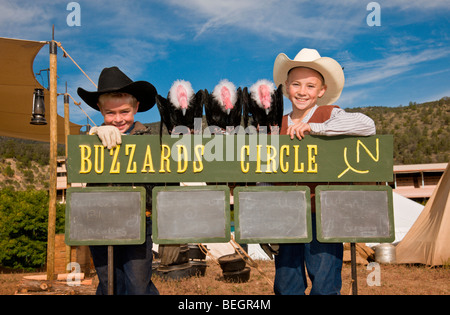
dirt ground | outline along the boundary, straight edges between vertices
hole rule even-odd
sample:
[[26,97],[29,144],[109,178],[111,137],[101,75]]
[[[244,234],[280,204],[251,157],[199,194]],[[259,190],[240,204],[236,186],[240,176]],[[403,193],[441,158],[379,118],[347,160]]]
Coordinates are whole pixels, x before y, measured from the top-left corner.
[[[375,278],[376,269],[368,269],[363,265],[357,265],[358,295],[450,295],[450,266],[430,268],[422,265],[380,265],[379,277]],[[164,280],[158,277],[154,277],[155,284],[162,295],[273,295],[272,284],[259,272],[255,268],[251,268],[250,280],[245,283],[228,283],[223,280],[221,268],[208,260],[208,266],[204,277],[193,277],[181,280]],[[17,290],[19,284],[25,274],[21,273],[0,273],[0,295],[13,295]],[[343,281],[341,295],[351,294],[351,263],[344,263],[342,274]],[[257,261],[259,267],[272,282],[274,275],[274,261]],[[94,277],[92,286],[96,285],[97,279]],[[376,285],[378,278],[380,286]],[[369,286],[368,282],[375,285]]]

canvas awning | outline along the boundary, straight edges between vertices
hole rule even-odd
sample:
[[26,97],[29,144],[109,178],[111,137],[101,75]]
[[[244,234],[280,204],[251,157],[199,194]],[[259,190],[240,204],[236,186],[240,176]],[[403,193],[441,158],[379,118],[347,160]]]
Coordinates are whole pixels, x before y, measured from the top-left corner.
[[[12,137],[40,141],[49,142],[50,133],[49,124],[45,125],[30,125],[32,107],[33,93],[35,88],[43,88],[41,84],[36,80],[33,70],[33,63],[37,54],[46,42],[31,41],[5,38],[0,38],[0,136]],[[64,118],[58,115],[57,123],[58,135],[58,143],[65,143],[64,124]],[[48,89],[44,89],[46,116],[48,122],[49,120],[50,98]],[[70,122],[70,134],[79,134],[81,126]]]

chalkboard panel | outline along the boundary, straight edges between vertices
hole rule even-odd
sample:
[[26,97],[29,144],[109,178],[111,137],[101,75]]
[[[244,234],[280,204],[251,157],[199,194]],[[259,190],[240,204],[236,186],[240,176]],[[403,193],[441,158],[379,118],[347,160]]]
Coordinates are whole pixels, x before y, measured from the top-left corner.
[[312,238],[311,227],[310,202],[310,192],[309,187],[303,186],[257,186],[253,187],[239,187],[234,189],[234,213],[236,241],[242,243],[299,243],[310,242]]
[[209,242],[229,242],[230,238],[230,220],[229,197],[230,194],[228,186],[189,186],[185,187],[177,186],[169,186],[165,187],[154,187],[153,192],[152,223],[153,239],[154,243],[161,244],[196,243]]
[[146,192],[143,187],[129,187],[131,186],[119,187],[98,187],[76,188],[72,187],[67,189],[66,216],[66,227],[65,236],[66,244],[71,245],[108,245],[141,244],[145,242],[145,196]]
[[342,186],[339,185],[335,186],[316,186],[316,209],[317,239],[321,242],[391,242],[395,239],[394,231],[393,212],[392,189],[388,186]]

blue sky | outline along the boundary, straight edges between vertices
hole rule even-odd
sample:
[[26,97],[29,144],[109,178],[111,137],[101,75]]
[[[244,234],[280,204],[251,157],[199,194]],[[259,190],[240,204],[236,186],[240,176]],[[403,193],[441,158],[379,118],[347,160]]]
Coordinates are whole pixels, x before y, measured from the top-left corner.
[[[114,0],[76,1],[80,7],[81,26],[68,26],[67,17],[72,11],[67,10],[68,0],[0,0],[0,37],[34,40],[51,40],[51,26],[55,24],[55,38],[96,83],[103,67],[118,66],[132,79],[150,81],[157,89],[159,94],[165,96],[174,80],[183,79],[191,82],[194,90],[205,89],[211,91],[221,79],[228,79],[238,86],[250,86],[258,80],[264,78],[272,80],[273,61],[281,51],[292,58],[304,47],[317,49],[321,55],[335,58],[344,68],[346,82],[341,98],[335,103],[344,108],[364,106],[396,106],[435,100],[450,95],[450,4],[448,0],[394,0],[378,1],[381,26],[368,26],[367,17],[375,10],[366,8],[371,1],[351,0],[281,0],[147,0]],[[58,50],[58,92],[64,92],[65,81],[68,85],[69,93],[78,101],[82,101],[75,91],[79,86],[92,91],[96,89],[68,58],[64,58]],[[34,72],[48,67],[48,46],[44,46],[34,64]],[[142,122],[160,121],[156,106],[147,112],[138,114],[136,118]],[[72,122],[86,125],[86,116],[73,104],[70,113]],[[82,107],[98,125],[102,122],[102,116],[82,102]],[[63,99],[59,96],[58,113],[63,114]],[[290,110],[290,102],[285,100],[285,110]],[[47,85],[45,76],[37,80]]]

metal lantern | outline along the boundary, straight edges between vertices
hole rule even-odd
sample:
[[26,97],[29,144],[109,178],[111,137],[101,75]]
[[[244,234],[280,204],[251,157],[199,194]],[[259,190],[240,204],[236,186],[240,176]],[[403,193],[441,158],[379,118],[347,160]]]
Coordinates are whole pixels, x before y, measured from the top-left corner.
[[44,94],[44,90],[40,88],[36,88],[34,91],[33,95],[33,100],[32,117],[30,123],[30,124],[37,125],[46,125],[47,123],[45,117],[45,109]]

